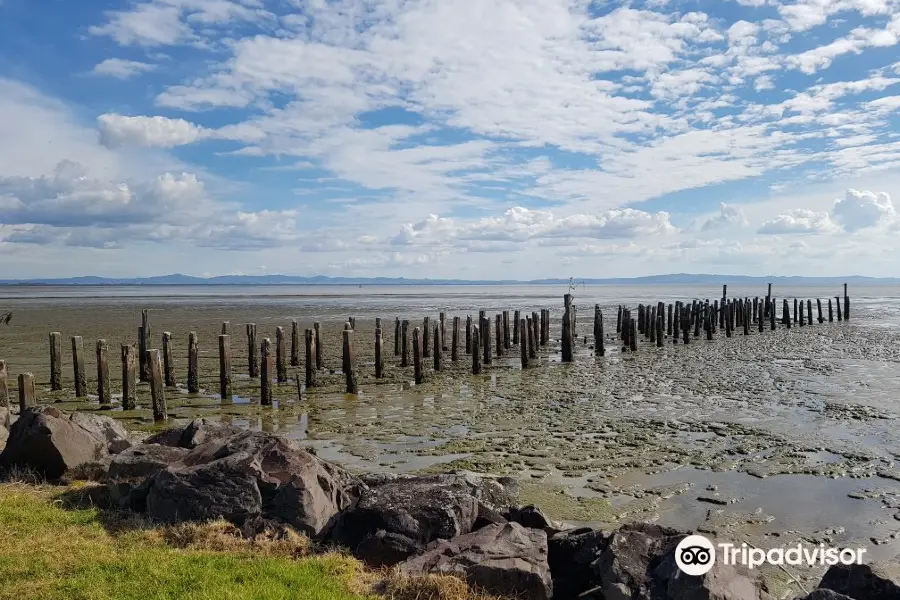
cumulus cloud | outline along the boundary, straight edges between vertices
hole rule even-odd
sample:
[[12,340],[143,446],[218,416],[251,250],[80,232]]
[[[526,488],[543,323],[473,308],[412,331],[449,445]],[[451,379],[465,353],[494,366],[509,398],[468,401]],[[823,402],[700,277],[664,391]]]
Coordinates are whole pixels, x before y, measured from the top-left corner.
[[109,58],[96,65],[91,72],[96,75],[108,76],[124,80],[133,78],[143,73],[147,73],[156,69],[158,65],[143,62],[116,58]]
[[833,221],[827,212],[818,212],[806,209],[793,209],[785,212],[766,222],[759,228],[758,233],[763,234],[805,234],[834,233],[840,230],[839,226]]
[[102,143],[107,146],[134,145],[150,147],[168,148],[188,144],[210,135],[205,129],[182,119],[175,119],[159,116],[150,117],[142,116],[133,117],[114,114],[103,114],[98,117],[98,125]]
[[749,224],[743,211],[740,207],[720,202],[720,214],[706,220],[701,227],[701,231],[709,231],[721,229],[733,226],[743,226]]
[[860,191],[849,189],[844,198],[836,200],[832,212],[836,221],[843,226],[846,231],[851,232],[896,222],[897,214],[890,197],[887,193],[875,193],[868,191]]

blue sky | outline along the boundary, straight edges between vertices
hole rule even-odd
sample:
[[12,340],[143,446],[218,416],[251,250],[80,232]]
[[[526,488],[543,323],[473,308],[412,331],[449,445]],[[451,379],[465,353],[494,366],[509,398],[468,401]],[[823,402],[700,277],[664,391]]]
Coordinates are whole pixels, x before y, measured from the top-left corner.
[[896,274],[900,217],[894,203],[900,178],[900,0],[727,0],[603,2],[576,0],[45,0],[0,0],[0,278],[45,276],[264,273],[457,277],[623,276],[688,271],[758,274]]

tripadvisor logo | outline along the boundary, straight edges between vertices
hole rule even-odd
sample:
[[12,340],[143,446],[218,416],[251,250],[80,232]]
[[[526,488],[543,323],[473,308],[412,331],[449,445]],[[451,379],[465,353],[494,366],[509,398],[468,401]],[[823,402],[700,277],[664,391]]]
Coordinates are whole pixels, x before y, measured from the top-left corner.
[[861,564],[865,548],[850,549],[827,548],[823,543],[816,546],[805,546],[799,543],[787,548],[774,548],[766,550],[750,546],[745,543],[739,545],[723,542],[714,545],[709,539],[700,535],[690,535],[681,540],[675,551],[675,558],[678,568],[687,575],[700,576],[711,570],[716,561],[717,547],[721,562],[725,565],[744,565],[751,569],[767,564],[778,566],[788,565],[825,566]]

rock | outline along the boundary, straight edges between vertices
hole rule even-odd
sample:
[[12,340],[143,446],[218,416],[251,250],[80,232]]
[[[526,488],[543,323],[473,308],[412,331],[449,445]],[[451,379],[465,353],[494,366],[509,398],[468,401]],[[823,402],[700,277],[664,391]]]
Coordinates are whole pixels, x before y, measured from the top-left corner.
[[419,549],[439,538],[450,539],[472,531],[479,515],[480,503],[475,494],[479,493],[478,486],[470,486],[471,481],[453,476],[428,476],[398,479],[378,486],[362,490],[359,500],[356,505],[341,515],[332,537],[333,541],[354,550],[369,537],[381,531],[400,535],[417,543]]
[[592,566],[609,543],[612,534],[586,527],[582,527],[557,533],[548,539],[548,561],[553,578],[554,593],[557,598],[573,598],[584,592],[600,585],[600,581]]
[[226,439],[218,438],[194,448],[151,478],[147,497],[147,510],[152,518],[165,522],[208,519],[221,516],[240,526],[248,518],[262,517],[283,522],[312,537],[321,537],[331,529],[338,513],[351,505],[355,499],[354,490],[358,482],[348,473],[301,449],[288,440],[274,435],[245,431]]
[[58,479],[69,470],[86,463],[102,460],[112,452],[119,451],[128,444],[123,427],[109,417],[76,413],[70,416],[64,414],[54,407],[27,408],[11,426],[6,446],[0,456],[0,467],[7,468],[15,466],[32,469],[50,479]]
[[110,499],[113,505],[123,509],[127,508],[139,512],[146,511],[146,499],[149,488],[148,478],[183,458],[188,451],[182,448],[145,443],[134,446],[113,457],[110,461],[106,471],[106,478]]
[[457,537],[448,541],[441,539],[428,546],[424,553],[399,564],[399,571],[411,576],[430,574],[454,575],[466,581],[472,586],[502,597],[514,597],[529,600],[549,600],[554,593],[547,558],[547,537],[543,531],[524,528],[516,522],[488,526],[475,532]]
[[528,528],[546,530],[553,527],[550,520],[540,509],[533,505],[529,505],[521,508],[513,508],[504,513],[504,517],[509,521],[518,523],[524,527]]
[[805,596],[795,598],[795,600],[855,600],[848,596],[826,589],[817,589]]
[[401,562],[421,549],[421,545],[417,541],[400,534],[387,532],[383,530],[379,530],[374,534],[367,537],[356,547],[355,553],[358,558],[373,568],[391,566]]
[[224,423],[212,421],[204,418],[194,420],[182,427],[169,429],[153,435],[146,439],[145,443],[155,444],[192,449],[204,444],[215,441],[222,442],[230,438],[245,432],[246,430]]
[[0,450],[4,449],[9,435],[9,429],[11,425],[10,412],[8,408],[0,406]]
[[889,563],[878,563],[843,565],[839,564],[830,567],[821,580],[818,587],[834,591],[849,596],[855,600],[900,600],[900,563],[893,562]]

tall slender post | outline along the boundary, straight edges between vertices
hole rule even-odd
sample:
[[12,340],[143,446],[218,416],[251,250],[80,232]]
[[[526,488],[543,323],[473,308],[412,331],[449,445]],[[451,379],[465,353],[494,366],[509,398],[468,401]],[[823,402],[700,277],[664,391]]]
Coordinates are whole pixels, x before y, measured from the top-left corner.
[[[471,344],[470,348],[472,356],[472,374],[477,375],[482,373],[480,346],[480,341],[481,335],[478,327],[476,326],[472,328]],[[469,329],[468,324],[472,322],[470,317],[467,323],[467,334]]]
[[423,347],[423,358],[431,358],[430,339],[430,318],[425,316],[423,323],[423,330],[421,331]]
[[108,358],[108,345],[105,339],[97,340],[96,351],[97,381],[98,399],[101,406],[110,406],[112,401],[110,390],[110,380]]
[[669,304],[667,309],[668,313],[667,326],[667,336],[671,336],[673,332],[673,304]]
[[771,332],[776,330],[776,304],[774,298],[770,303],[768,310],[769,312],[770,328]]
[[544,318],[543,321],[543,329],[541,333],[540,342],[542,346],[547,346],[549,342],[550,324],[550,309],[543,309]]
[[34,375],[30,373],[20,373],[18,376],[18,390],[20,415],[28,408],[36,406],[36,392],[35,388]]
[[416,384],[418,385],[424,383],[423,357],[422,344],[422,338],[420,328],[416,327],[413,331],[412,341],[413,345],[414,378]]
[[162,421],[167,419],[167,411],[165,391],[162,369],[161,353],[158,349],[147,350],[147,362],[150,372],[150,383],[152,403],[152,408],[154,421]]
[[147,355],[146,353],[148,345],[143,326],[138,327],[138,342],[137,349],[138,357],[138,376],[140,382],[149,381],[149,371],[146,363],[147,359]]
[[496,353],[497,357],[502,357],[504,349],[503,342],[503,325],[502,314],[497,314],[495,318],[495,339]]
[[623,308],[621,304],[620,306],[619,304],[617,314],[617,321],[616,330],[617,336],[622,333]]
[[481,328],[482,340],[481,340],[483,355],[482,359],[484,365],[492,365],[491,338],[491,331],[490,320],[487,316],[482,319]]
[[296,320],[292,320],[291,339],[291,355],[290,362],[291,366],[296,367],[300,365],[300,331],[298,322]]
[[512,331],[513,338],[512,342],[514,346],[519,344],[520,326],[520,313],[519,309],[514,311],[513,326],[513,333]]
[[378,379],[383,378],[383,349],[382,328],[376,328],[375,335],[375,377]]
[[121,405],[123,410],[133,410],[136,405],[136,389],[137,367],[135,354],[136,350],[134,346],[130,344],[121,344],[122,374],[122,396]]
[[188,379],[187,377],[188,392],[194,394],[199,393],[200,389],[199,384],[199,347],[197,334],[193,331],[189,333],[188,346]]
[[[536,353],[538,347],[542,346],[543,334],[541,330],[541,317],[537,311],[532,311],[532,326],[534,339],[535,351]],[[546,324],[546,318],[545,321]]]
[[828,304],[828,320],[830,323],[834,321],[834,315],[833,310],[832,301],[829,297]]
[[50,367],[51,373],[50,377],[51,391],[58,391],[62,389],[61,376],[62,361],[61,342],[61,334],[58,332],[52,332],[49,334],[50,350]]
[[248,323],[246,327],[248,355],[248,371],[250,379],[259,377],[259,368],[260,368],[258,352],[259,346],[257,342],[257,325],[254,323]]
[[355,362],[352,345],[352,339],[353,329],[345,329],[343,332],[343,359],[347,366],[345,374],[346,386],[346,392],[349,394],[358,394],[358,387],[355,369]]
[[174,373],[174,359],[170,332],[164,332],[162,340],[163,350],[164,372],[164,379],[166,387],[175,387],[176,383]]
[[219,345],[219,359],[220,381],[220,397],[223,402],[231,402],[232,398],[232,359],[230,341],[230,335],[221,335],[218,337]]
[[[350,356],[342,350],[342,366],[341,373],[345,374],[351,370],[351,368],[349,360]],[[346,331],[352,331],[352,323],[349,321],[345,322],[343,330]],[[343,337],[342,339],[342,345],[343,343]]]
[[843,321],[843,316],[840,298],[836,296],[837,315],[838,321],[841,322]]
[[510,315],[508,310],[504,310],[502,313],[503,327],[503,344],[504,350],[510,349],[511,345],[511,338],[510,323],[509,319]]
[[850,300],[848,292],[848,284],[844,282],[844,316],[843,314],[845,320],[849,320],[850,310]]
[[817,298],[818,323],[821,324],[824,322],[822,303],[820,298]]
[[7,408],[9,407],[8,376],[8,372],[6,362],[5,360],[0,360],[0,407]]
[[794,300],[794,308],[792,316],[793,321],[794,325],[798,323],[799,316],[798,307],[798,300],[796,297]]
[[141,381],[146,382],[150,382],[150,366],[147,361],[148,356],[146,353],[150,348],[150,340],[152,340],[149,316],[149,309],[142,309],[142,318],[143,346],[140,350],[140,354],[143,359],[141,371]]
[[442,352],[449,351],[446,344],[447,340],[446,333],[446,317],[445,312],[440,312],[439,315],[440,322],[441,344],[442,344],[441,348]]
[[316,385],[316,357],[317,351],[315,339],[315,333],[313,329],[305,329],[305,383],[308,390]]
[[660,309],[657,313],[656,322],[656,344],[658,348],[663,347],[664,341],[664,322],[665,318],[662,311]]
[[439,373],[442,369],[443,344],[440,324],[436,324],[434,328],[434,341],[433,339],[434,349],[433,357],[434,363],[434,370]]
[[402,342],[401,355],[401,367],[407,367],[409,364],[409,321],[403,319],[401,329]]
[[261,341],[260,356],[260,364],[261,368],[260,377],[261,405],[268,406],[272,404],[273,398],[272,384],[273,376],[273,364],[270,338],[266,337]]
[[565,294],[564,299],[564,310],[562,326],[562,362],[572,362],[574,346],[571,316],[572,312],[572,298],[571,294]]
[[73,366],[75,385],[75,394],[78,399],[87,395],[86,386],[86,377],[84,365],[83,346],[83,340],[81,336],[72,336]]
[[460,324],[460,318],[454,315],[452,325],[451,357],[451,362],[457,362],[458,360],[459,330]]
[[536,322],[536,313],[533,312],[531,317],[528,322],[529,327],[528,330],[528,351],[529,359],[537,359],[537,347],[539,343],[539,338],[537,330],[538,328]]
[[324,356],[323,358],[324,350],[321,340],[321,334],[320,323],[314,323],[315,341],[315,348],[316,368],[320,370],[324,367]]
[[394,342],[394,356],[399,356],[401,353],[401,321],[399,317],[396,317],[395,321]]
[[637,328],[635,319],[631,317],[630,322],[630,328],[629,339],[630,349],[633,353],[637,351]]
[[229,335],[230,337],[230,322],[225,320],[222,324],[221,329],[221,335]]
[[522,337],[519,342],[520,348],[520,356],[521,366],[523,370],[527,369],[529,364],[528,341],[528,336],[524,333],[527,331],[526,326],[527,326],[526,319],[520,319],[517,322],[518,330],[522,332]]
[[472,319],[471,315],[467,315],[466,319],[465,340],[465,350],[466,354],[470,354],[472,351],[472,341],[473,337],[472,326]]
[[766,310],[762,300],[759,301],[758,308],[758,333],[764,333],[765,315]]
[[288,382],[287,373],[286,342],[283,327],[276,327],[276,373],[277,383],[282,384]]

